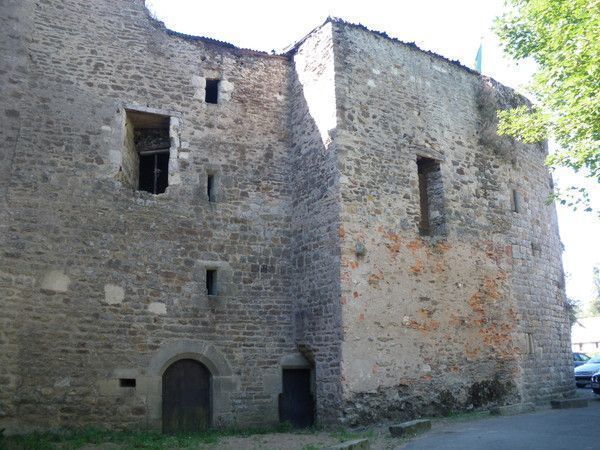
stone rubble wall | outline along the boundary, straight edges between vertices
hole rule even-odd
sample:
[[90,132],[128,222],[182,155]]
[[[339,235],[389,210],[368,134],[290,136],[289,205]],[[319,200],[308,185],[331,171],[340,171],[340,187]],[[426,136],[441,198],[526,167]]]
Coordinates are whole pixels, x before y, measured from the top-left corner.
[[[3,242],[0,275],[2,294],[0,372],[0,428],[22,432],[35,428],[94,425],[117,428],[160,425],[160,368],[150,374],[150,362],[170,347],[192,354],[206,348],[223,357],[223,376],[215,374],[214,425],[260,425],[277,423],[277,397],[281,388],[279,359],[296,350],[293,334],[293,302],[288,293],[292,275],[288,130],[288,58],[226,48],[209,42],[169,35],[150,18],[141,1],[100,0],[92,2],[66,0],[58,2],[2,2],[3,38],[2,78],[16,81],[2,84],[3,114],[11,122],[2,128],[11,158],[3,151],[1,159],[2,186],[7,202],[0,215]],[[171,115],[172,150],[168,192],[157,196],[136,191],[117,180],[124,143],[125,107]],[[221,105],[204,104],[204,77],[223,78]],[[219,268],[220,296],[207,298],[203,277],[207,266]],[[206,172],[218,174],[218,203],[209,203],[206,193]],[[118,377],[138,378],[136,390],[119,388]]]
[[[482,84],[494,91],[501,88],[448,62],[354,26],[336,22],[334,30],[338,116],[337,143],[340,167],[342,259],[343,351],[344,420],[351,425],[402,416],[409,418],[488,405],[532,401],[572,392],[572,372],[555,207],[545,204],[550,191],[548,172],[544,166],[545,150],[540,146],[513,143],[502,152],[481,143],[482,108],[493,108],[497,105],[480,104]],[[440,160],[445,230],[430,237],[419,237],[420,206],[416,156]],[[522,194],[522,206],[519,213],[511,211],[510,200],[513,187]],[[533,336],[533,353],[526,346],[527,332]],[[541,249],[532,255],[531,248]]]
[[314,362],[317,406],[317,419],[322,423],[336,423],[341,406],[340,365],[340,332],[339,283],[340,263],[338,230],[339,216],[339,202],[338,175],[335,135],[336,118],[332,30],[331,25],[325,25],[307,38],[298,48],[293,58],[293,69],[290,98],[290,128],[292,136],[292,179],[294,190],[292,215],[294,267],[295,273],[293,287],[296,298],[296,341],[306,357]]
[[[0,425],[7,433],[98,424],[110,428],[161,427],[161,374],[176,358],[194,357],[210,368],[213,386],[213,425],[220,426],[272,425],[278,421],[278,399],[284,362],[308,361],[313,366],[317,422],[357,424],[388,418],[414,417],[494,404],[541,400],[573,391],[568,321],[564,309],[564,285],[555,210],[544,202],[550,190],[543,146],[526,146],[495,138],[490,110],[519,100],[506,89],[453,64],[359,27],[329,19],[285,55],[270,55],[169,31],[149,16],[142,0],[51,1],[3,1],[0,16],[0,76],[2,152],[0,156],[0,348]],[[169,187],[160,196],[134,190],[135,163],[127,162],[127,109],[170,116]],[[421,237],[416,155],[440,161],[440,180],[434,194],[442,193],[432,237]],[[218,105],[203,102],[208,78],[220,78]],[[204,271],[217,269],[218,296],[207,296]],[[215,179],[214,203],[208,200],[207,175]],[[136,389],[119,387],[119,378],[136,378]],[[511,210],[512,190],[519,192],[519,213]]]

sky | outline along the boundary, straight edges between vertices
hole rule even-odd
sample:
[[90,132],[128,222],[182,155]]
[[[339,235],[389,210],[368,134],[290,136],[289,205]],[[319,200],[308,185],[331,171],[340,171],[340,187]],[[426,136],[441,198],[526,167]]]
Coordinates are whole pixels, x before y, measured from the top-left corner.
[[[258,50],[279,52],[297,41],[330,16],[338,17],[350,22],[362,24],[373,30],[384,31],[391,36],[407,42],[414,42],[424,50],[430,50],[473,68],[478,47],[483,44],[483,73],[525,94],[526,85],[535,69],[535,63],[528,61],[516,64],[505,57],[492,29],[494,21],[504,10],[503,0],[306,0],[295,2],[268,0],[210,2],[197,0],[146,0],[147,5],[153,14],[169,28],[187,34],[205,36],[228,42],[240,47]],[[591,214],[558,206],[560,235],[564,246],[563,260],[566,276],[568,297],[581,301],[584,305],[594,297],[592,272],[594,266],[600,266],[600,218]],[[554,174],[555,182],[560,188],[583,183],[587,185],[596,208],[600,211],[600,187],[567,170],[561,170]]]

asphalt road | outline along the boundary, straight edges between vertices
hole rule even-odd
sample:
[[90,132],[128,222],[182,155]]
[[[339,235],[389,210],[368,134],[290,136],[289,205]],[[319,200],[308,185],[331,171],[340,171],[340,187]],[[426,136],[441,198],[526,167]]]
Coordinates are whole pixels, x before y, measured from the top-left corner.
[[493,417],[467,422],[453,422],[441,424],[422,436],[418,436],[399,448],[406,450],[426,449],[495,450],[559,450],[600,449],[600,396],[594,395],[590,389],[578,389],[579,397],[590,397],[590,407],[559,410],[546,409],[532,413],[512,416]]

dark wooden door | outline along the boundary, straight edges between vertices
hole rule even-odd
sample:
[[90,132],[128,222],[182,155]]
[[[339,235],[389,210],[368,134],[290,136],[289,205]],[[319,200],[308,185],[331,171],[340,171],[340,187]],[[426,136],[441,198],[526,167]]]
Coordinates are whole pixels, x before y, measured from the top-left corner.
[[200,362],[190,359],[181,359],[169,366],[163,375],[162,384],[162,409],[163,433],[190,433],[205,430],[210,427],[211,421],[210,387],[211,375],[209,370]]
[[304,428],[313,425],[314,421],[314,402],[310,387],[311,373],[311,369],[283,369],[283,391],[279,400],[279,413],[281,422],[290,422],[294,427]]

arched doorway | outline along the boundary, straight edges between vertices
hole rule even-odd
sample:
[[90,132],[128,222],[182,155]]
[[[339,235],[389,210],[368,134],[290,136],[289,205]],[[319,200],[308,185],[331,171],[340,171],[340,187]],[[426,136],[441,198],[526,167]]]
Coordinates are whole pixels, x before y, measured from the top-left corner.
[[185,433],[196,432],[208,429],[211,424],[211,372],[201,363],[192,359],[180,359],[171,364],[165,371],[162,377],[162,417],[163,433]]

